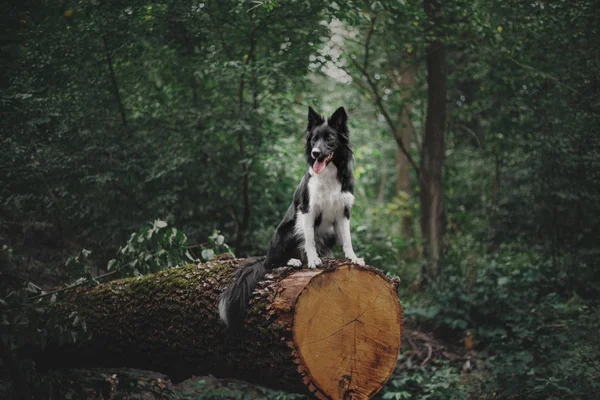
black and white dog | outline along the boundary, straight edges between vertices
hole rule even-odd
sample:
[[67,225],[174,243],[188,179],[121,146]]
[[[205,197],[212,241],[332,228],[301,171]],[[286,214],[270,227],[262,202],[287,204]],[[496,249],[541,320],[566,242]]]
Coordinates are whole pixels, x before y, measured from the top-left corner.
[[305,262],[309,268],[314,268],[322,264],[321,257],[330,257],[336,241],[340,241],[346,258],[359,265],[364,265],[363,259],[357,257],[352,247],[350,228],[350,211],[354,201],[354,181],[352,167],[353,156],[351,148],[346,112],[343,107],[338,108],[330,118],[326,120],[309,107],[306,143],[306,153],[308,168],[295,192],[293,201],[279,225],[272,239],[266,257],[256,258],[241,266],[233,282],[221,295],[219,302],[219,311],[221,319],[232,329],[243,322],[249,298],[258,283],[269,270],[285,265],[300,266]]

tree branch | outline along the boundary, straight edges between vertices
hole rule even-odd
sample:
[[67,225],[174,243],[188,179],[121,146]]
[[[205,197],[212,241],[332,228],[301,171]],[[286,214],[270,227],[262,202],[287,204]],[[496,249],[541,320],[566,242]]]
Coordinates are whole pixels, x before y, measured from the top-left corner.
[[376,16],[375,16],[371,19],[371,23],[368,33],[367,31],[367,35],[364,46],[365,48],[365,55],[363,65],[365,72],[368,68],[369,54],[370,47],[370,44],[374,30],[375,30],[376,20]]
[[28,400],[32,398],[30,393],[29,386],[26,375],[24,374],[19,361],[10,347],[10,343],[5,343],[4,340],[0,339],[0,358],[3,362],[4,366],[12,380],[13,388],[17,395],[17,398],[24,400]]
[[400,136],[396,125],[389,114],[383,103],[382,98],[375,82],[368,72],[368,68],[370,45],[376,22],[376,17],[371,18],[371,24],[365,40],[364,49],[365,55],[363,65],[360,64],[356,59],[352,59],[352,61],[355,66],[363,75],[367,80],[370,90],[369,90],[374,96],[378,107],[392,131],[392,134],[398,146],[413,168],[418,176],[419,174],[419,168],[405,146]]
[[106,58],[109,69],[115,95],[118,105],[123,125],[126,126],[127,124],[124,107],[120,96],[119,89],[116,79],[112,61],[112,57],[109,49],[107,41],[106,34],[103,34],[102,37],[105,50],[106,54]]
[[401,138],[398,134],[397,128],[394,122],[387,111],[384,105],[376,84],[368,73],[356,60],[352,60],[354,64],[361,72],[365,76],[370,87],[370,90],[375,97],[377,105],[389,126],[396,141],[398,146],[409,162],[415,171],[418,177],[419,173],[419,169],[416,163],[404,145]]
[[507,58],[513,62],[517,65],[525,69],[532,71],[541,75],[541,76],[551,80],[558,84],[560,86],[569,90],[575,94],[581,96],[581,94],[575,89],[567,85],[562,82],[557,78],[545,72],[539,70],[531,66],[522,63],[512,57],[507,55]]
[[[248,226],[250,215],[249,184],[249,163],[244,163],[244,170],[242,186],[243,202],[243,206],[244,208],[241,222],[238,229],[236,241],[236,251],[238,251],[243,243],[245,232]],[[250,33],[250,45],[246,60],[244,69],[240,75],[240,82],[238,92],[238,109],[240,117],[242,116],[244,103],[245,74],[245,70],[254,58],[254,54],[256,46],[256,26]],[[244,132],[240,130],[238,137],[240,156],[245,157],[246,153],[244,139]]]
[[[52,291],[41,294],[42,295],[35,296],[29,299],[31,301],[37,300],[43,298],[56,294],[71,290],[89,284],[88,280],[68,286]],[[93,279],[98,280],[117,274],[121,270],[115,270],[98,276]]]

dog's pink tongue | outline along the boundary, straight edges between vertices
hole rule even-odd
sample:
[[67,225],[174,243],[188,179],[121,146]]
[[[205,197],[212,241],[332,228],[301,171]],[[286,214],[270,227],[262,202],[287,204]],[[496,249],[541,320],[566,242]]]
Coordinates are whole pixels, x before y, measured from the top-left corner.
[[326,159],[324,159],[320,161],[316,159],[313,165],[313,170],[318,174],[325,168],[326,164]]

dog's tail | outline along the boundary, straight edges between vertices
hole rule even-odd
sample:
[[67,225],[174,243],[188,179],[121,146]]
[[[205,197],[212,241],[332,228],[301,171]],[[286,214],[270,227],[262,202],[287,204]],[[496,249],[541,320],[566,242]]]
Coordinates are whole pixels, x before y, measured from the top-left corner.
[[235,329],[242,325],[245,316],[248,303],[250,297],[258,283],[266,275],[267,270],[264,264],[265,258],[259,257],[248,261],[240,266],[232,283],[224,290],[220,296],[218,307],[220,317],[230,329]]

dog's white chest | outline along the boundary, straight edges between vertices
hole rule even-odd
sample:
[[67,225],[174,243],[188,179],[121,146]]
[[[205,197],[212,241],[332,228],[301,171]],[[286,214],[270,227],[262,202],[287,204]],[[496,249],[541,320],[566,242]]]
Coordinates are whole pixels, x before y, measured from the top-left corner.
[[341,192],[341,183],[338,179],[336,166],[331,162],[320,174],[312,174],[308,183],[310,212],[316,216],[321,215],[321,221],[322,229],[327,229],[333,225],[335,221],[343,216],[345,207],[351,208],[354,201],[354,197],[350,192]]

